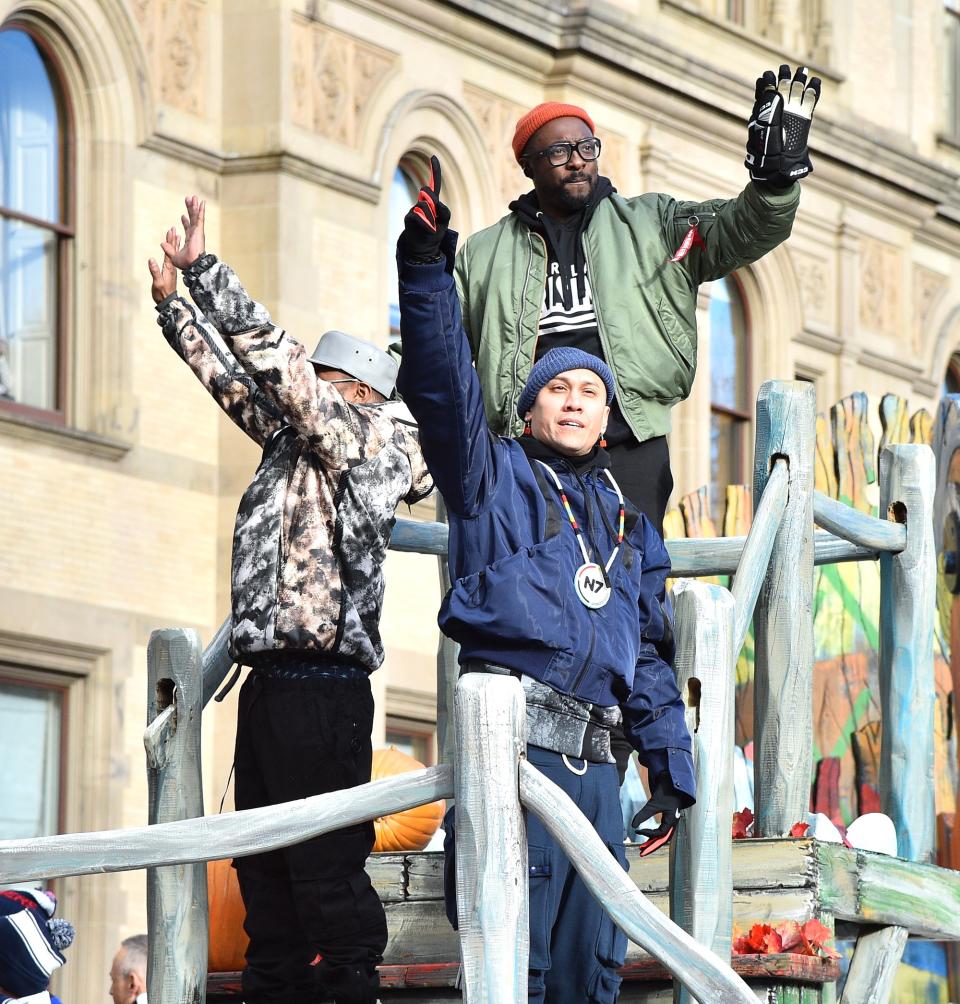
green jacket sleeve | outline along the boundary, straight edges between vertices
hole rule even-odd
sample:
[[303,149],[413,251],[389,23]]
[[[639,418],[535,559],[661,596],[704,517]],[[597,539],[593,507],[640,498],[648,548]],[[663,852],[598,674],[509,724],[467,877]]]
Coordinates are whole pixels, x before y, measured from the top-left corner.
[[467,336],[473,359],[476,359],[479,348],[480,331],[471,325],[471,321],[469,297],[469,287],[467,274],[466,245],[460,248],[456,256],[454,268],[454,276],[457,293],[460,301],[463,328]]
[[764,256],[789,237],[799,202],[800,186],[796,182],[782,194],[764,190],[751,181],[735,199],[717,199],[704,202],[681,202],[665,197],[661,204],[661,219],[667,246],[674,249],[679,248],[688,230],[692,218],[696,218],[703,246],[694,245],[683,261],[695,284],[717,279]]

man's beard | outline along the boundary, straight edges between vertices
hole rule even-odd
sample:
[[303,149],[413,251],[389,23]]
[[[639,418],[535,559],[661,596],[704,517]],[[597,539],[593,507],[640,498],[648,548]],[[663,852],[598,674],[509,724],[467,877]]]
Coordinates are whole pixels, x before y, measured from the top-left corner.
[[584,188],[573,189],[571,181],[567,181],[558,186],[556,197],[559,204],[568,209],[576,211],[585,207],[592,197],[596,186],[596,177],[583,176],[573,181],[584,181],[588,183]]

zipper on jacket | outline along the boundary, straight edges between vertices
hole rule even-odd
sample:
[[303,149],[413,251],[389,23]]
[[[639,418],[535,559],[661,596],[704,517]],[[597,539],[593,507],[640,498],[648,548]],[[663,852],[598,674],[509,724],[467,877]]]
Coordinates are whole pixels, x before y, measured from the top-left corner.
[[[596,636],[596,629],[592,619],[589,621],[591,629],[591,639],[586,659],[575,680],[572,688],[573,696],[577,696],[578,691],[586,676],[590,668],[592,661],[592,657],[595,646]],[[588,610],[588,617],[590,612]]]
[[[605,361],[613,374],[615,389],[615,398],[618,403],[621,415],[636,439],[641,442],[641,438],[625,408],[617,369],[604,333],[604,327],[599,299],[594,293],[594,287],[591,282],[591,297],[597,322],[598,335]],[[586,241],[586,233],[580,237],[588,272],[591,276],[594,272],[589,251]]]
[[[523,342],[522,324],[523,318],[523,313],[530,276],[532,263],[532,240],[535,236],[543,245],[545,259],[548,258],[545,240],[540,235],[528,230],[528,236],[531,242],[528,246],[528,260],[521,292],[520,309],[518,313],[517,332],[517,349],[515,355],[513,370],[513,380],[510,399],[511,403],[511,411],[515,410],[516,403],[518,399],[519,365],[519,360]],[[536,347],[539,337],[539,316],[531,361],[532,365],[536,354]],[[513,414],[508,414],[508,421],[512,424],[515,419]],[[545,273],[544,284],[545,289],[547,278]]]

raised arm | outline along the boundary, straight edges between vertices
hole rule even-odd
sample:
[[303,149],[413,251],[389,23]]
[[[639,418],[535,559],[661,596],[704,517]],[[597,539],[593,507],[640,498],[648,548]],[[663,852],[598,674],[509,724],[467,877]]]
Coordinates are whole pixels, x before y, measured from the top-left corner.
[[501,453],[487,426],[479,382],[472,365],[470,349],[462,324],[460,306],[452,273],[456,246],[456,233],[447,230],[449,212],[439,199],[441,167],[434,156],[431,183],[421,190],[419,203],[408,213],[398,247],[402,356],[397,384],[419,427],[420,444],[433,477],[451,512],[467,518],[481,511],[496,482],[496,468]]
[[382,450],[384,441],[375,424],[361,410],[346,401],[333,385],[319,378],[302,345],[273,323],[266,308],[251,298],[232,269],[204,250],[203,226],[204,204],[194,197],[186,199],[188,214],[183,220],[187,237],[182,252],[168,244],[163,247],[174,263],[184,268],[184,279],[198,308],[215,324],[243,368],[286,421],[297,430],[330,468],[344,468],[362,463]]
[[[190,304],[176,293],[176,270],[166,254],[160,267],[152,258],[149,263],[152,280],[152,295],[157,305],[158,322],[168,343],[188,365],[217,403],[233,422],[262,446],[283,423],[277,408],[259,389],[251,377],[244,371],[223,341]],[[175,233],[167,233],[168,240],[176,240]]]

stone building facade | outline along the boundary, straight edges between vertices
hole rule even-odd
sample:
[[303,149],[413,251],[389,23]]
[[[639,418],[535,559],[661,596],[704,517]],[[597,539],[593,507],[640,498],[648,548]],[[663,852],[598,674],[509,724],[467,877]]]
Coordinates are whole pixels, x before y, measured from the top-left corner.
[[[589,108],[603,142],[601,168],[624,195],[663,190],[686,199],[733,195],[744,185],[743,147],[755,76],[781,62],[806,63],[824,82],[812,138],[814,164],[791,241],[731,281],[701,290],[700,373],[693,396],[677,410],[671,443],[678,494],[710,481],[748,478],[751,405],[762,379],[797,377],[814,381],[823,407],[854,390],[899,393],[915,407],[934,407],[945,380],[960,389],[960,98],[957,0],[392,0],[0,0],[0,150],[5,131],[24,158],[0,166],[0,700],[0,820],[6,836],[139,825],[147,817],[143,751],[146,640],[156,626],[193,626],[206,641],[227,613],[230,541],[236,505],[257,461],[256,452],[216,409],[162,340],[153,312],[145,263],[190,192],[208,200],[208,246],[231,264],[277,320],[308,345],[333,326],[388,344],[395,298],[392,250],[399,221],[430,154],[439,153],[456,228],[464,235],[495,221],[525,186],[508,145],[517,116],[545,98],[573,101]],[[375,675],[379,734],[429,753],[439,592],[434,559],[393,553],[387,569],[386,666]],[[144,876],[136,873],[62,881],[63,912],[81,932],[58,987],[71,1004],[101,1000],[113,947],[145,924]],[[208,810],[215,813],[230,770],[236,694],[207,713],[204,747]],[[47,97],[11,66],[14,55],[46,74]]]

